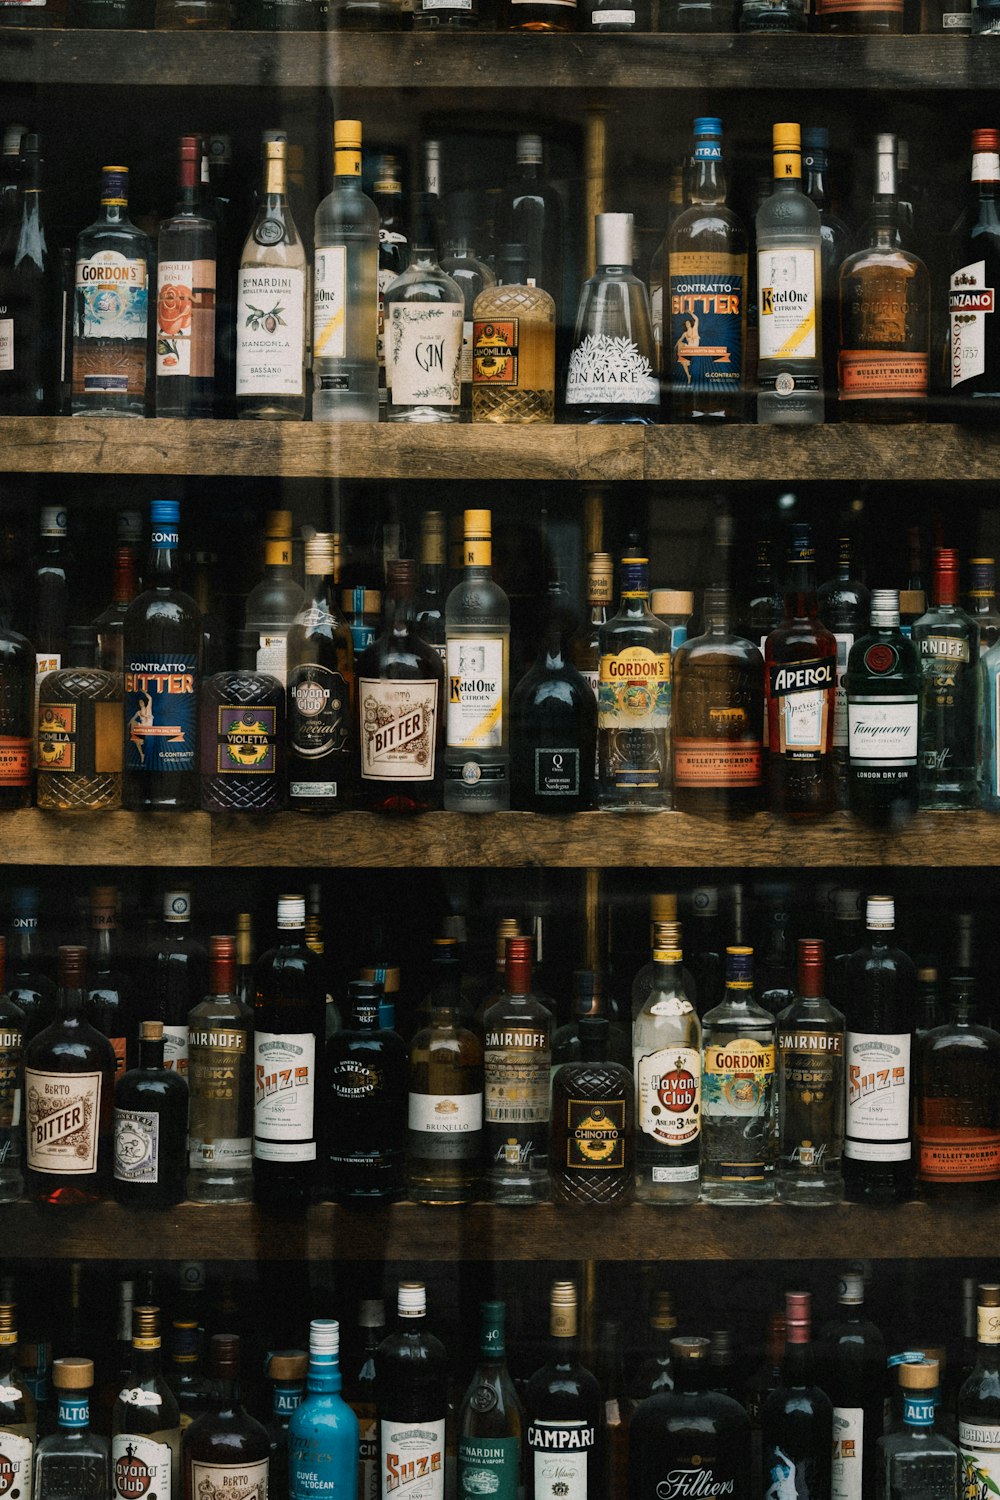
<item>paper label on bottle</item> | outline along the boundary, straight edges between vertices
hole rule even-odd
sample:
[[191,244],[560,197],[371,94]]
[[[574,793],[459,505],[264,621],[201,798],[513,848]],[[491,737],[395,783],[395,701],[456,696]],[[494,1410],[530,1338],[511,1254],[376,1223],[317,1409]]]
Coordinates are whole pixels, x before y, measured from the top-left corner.
[[863,1154],[866,1143],[892,1143],[889,1155],[880,1154],[878,1160],[910,1160],[911,1151],[909,1135],[912,1037],[908,1034],[876,1034],[848,1031],[845,1038],[845,1052],[847,1087],[845,1155],[857,1159],[872,1159]]
[[485,1119],[488,1124],[507,1125],[544,1123],[548,1121],[550,1112],[551,1044],[549,1032],[544,1028],[527,1026],[506,1025],[486,1031],[484,1050],[484,1085]]
[[582,1100],[570,1097],[565,1099],[565,1167],[573,1171],[622,1172],[626,1169],[626,1135],[627,1105],[625,1099]]
[[[146,261],[139,259],[131,259],[114,250],[100,250],[88,259],[77,260],[75,270],[77,313],[74,330],[85,340],[103,339],[140,341],[145,346],[148,333],[148,282]],[[128,390],[128,377],[123,375],[124,384],[105,388]]]
[[533,1472],[535,1500],[596,1500],[595,1491],[588,1489],[588,1457],[597,1444],[595,1428],[582,1420],[551,1420],[537,1419],[529,1424],[527,1437]]
[[313,328],[313,353],[315,358],[342,359],[346,357],[347,245],[333,245],[316,249],[314,257]]
[[480,387],[516,388],[518,384],[519,333],[519,320],[514,317],[482,320],[475,320],[473,327],[473,385]]
[[261,673],[268,674],[276,678],[283,686],[287,686],[287,632],[276,633],[261,631],[258,638],[259,642],[256,660],[256,670]]
[[260,267],[243,267],[239,272],[237,306],[236,396],[278,396],[301,397],[304,391],[304,359],[305,325],[304,314],[305,274],[302,268]]
[[[384,312],[385,308],[385,293],[398,273],[392,269],[379,267],[377,274],[377,291],[378,295],[377,310],[377,358],[380,369],[384,375],[385,357]],[[380,231],[380,244],[384,236],[384,231]],[[402,241],[403,236],[395,237]]]
[[961,1139],[968,1133],[960,1125],[950,1128],[943,1124],[939,1134],[923,1125],[918,1130],[919,1143],[918,1170],[920,1179],[935,1183],[965,1184],[1000,1181],[1000,1132],[970,1127],[977,1132],[972,1140]]
[[312,1033],[282,1034],[256,1031],[254,1035],[254,1155],[263,1160],[308,1161],[316,1158],[314,1130],[316,1039]]
[[962,1464],[962,1494],[983,1497],[995,1494],[1000,1488],[1000,1424],[986,1421],[967,1421],[959,1420],[959,1446]]
[[446,663],[448,688],[447,743],[450,749],[473,749],[501,748],[503,741],[503,716],[504,712],[503,683],[504,639],[497,637],[450,637],[446,647]]
[[602,654],[599,665],[598,722],[600,730],[633,729],[668,729],[670,722],[670,655],[665,652],[655,652],[643,646],[626,646],[619,653]]
[[519,1500],[520,1444],[518,1437],[488,1436],[476,1437],[462,1435],[458,1443],[458,1500],[483,1500],[486,1496],[494,1500]]
[[412,406],[457,407],[461,398],[461,368],[463,341],[464,309],[461,304],[434,304],[422,303],[389,303],[386,325],[386,375],[392,406]]
[[15,787],[24,788],[31,786],[31,759],[32,741],[28,738],[0,735],[0,787]]
[[216,263],[214,259],[161,261],[158,268],[156,351],[156,378],[183,376],[209,379],[214,375]]
[[644,1053],[638,1049],[634,1052],[634,1067],[637,1089],[638,1125],[642,1132],[665,1145],[680,1146],[696,1141],[700,1133],[701,1060],[699,1049],[679,1044]]
[[865,1500],[862,1489],[862,1472],[864,1441],[864,1413],[862,1408],[835,1406],[833,1414],[833,1456],[831,1476],[831,1500]]
[[408,1096],[408,1126],[410,1130],[439,1135],[466,1135],[480,1132],[483,1124],[483,1095],[479,1093],[440,1095],[411,1092]]
[[40,703],[38,707],[38,715],[35,753],[36,767],[39,772],[71,772],[77,769],[77,703]]
[[81,1175],[96,1172],[97,1164],[102,1076],[100,1072],[61,1073],[27,1069],[25,1073],[27,1128],[27,1157],[29,1169],[52,1174]]
[[171,1477],[172,1451],[168,1444],[156,1442],[141,1434],[120,1433],[113,1436],[111,1442],[112,1500],[168,1500],[172,1500]]
[[746,1037],[738,1037],[724,1043],[709,1043],[704,1046],[702,1088],[704,1113],[716,1117],[730,1117],[734,1119],[765,1119],[770,1118],[776,1066],[776,1050],[774,1042]]
[[852,695],[848,700],[848,755],[851,765],[856,768],[913,767],[917,766],[919,745],[918,734],[919,703],[917,694],[902,694],[891,697]]
[[206,1463],[196,1459],[191,1459],[191,1493],[200,1500],[252,1500],[267,1500],[269,1459],[223,1465]]
[[416,1500],[444,1500],[445,1420],[443,1415],[438,1421],[423,1420],[406,1422],[382,1418],[380,1422],[381,1451],[382,1455],[381,1492],[382,1500],[395,1495],[412,1497]]
[[818,253],[812,249],[776,247],[758,250],[758,299],[759,359],[815,358],[817,349],[816,337],[818,270]]
[[671,371],[675,392],[739,393],[741,382],[745,319],[744,296],[746,257],[718,252],[686,253],[669,255]]
[[982,1344],[987,1344],[993,1346],[1000,1345],[1000,1309],[987,1306],[978,1306],[976,1322],[977,1326],[977,1341]]
[[362,679],[359,683],[361,726],[361,775],[363,779],[391,781],[432,781],[435,773],[435,747],[437,726],[438,682],[426,679]]
[[189,1043],[187,1026],[165,1023],[163,1036],[164,1042],[164,1068],[176,1071],[180,1074],[186,1076],[189,1068]]
[[807,1175],[822,1174],[825,1162],[832,1154],[841,1155],[844,1033],[816,1028],[779,1029],[778,1044],[782,1110],[780,1159],[787,1167]]
[[836,675],[836,659],[830,657],[813,660],[771,664],[768,678],[770,703],[777,709],[777,733],[771,733],[771,749],[796,756],[821,754],[828,749]]
[[625,404],[658,407],[660,398],[659,382],[649,360],[629,338],[600,334],[587,336],[572,350],[568,368],[565,400],[567,404]]
[[229,776],[274,776],[277,770],[278,710],[274,705],[218,704],[216,708],[216,745],[215,768],[217,774]]
[[194,653],[179,652],[164,654],[133,651],[124,664],[124,710],[127,734],[125,754],[126,769],[143,773],[191,772],[197,769],[197,742],[196,727],[198,696],[197,658]]
[[[21,1093],[20,1080],[23,1057],[24,1035],[21,1028],[0,1023],[0,1131],[16,1129],[21,1123]],[[0,1163],[3,1159],[5,1145],[0,1138]]]
[[114,1113],[114,1179],[121,1182],[155,1184],[158,1180],[158,1165],[160,1122],[160,1115],[154,1111],[132,1110],[115,1108]]
[[10,317],[0,317],[0,371],[5,372],[12,371],[15,367],[14,319]]
[[834,703],[833,744],[835,748],[842,748],[848,745],[848,720],[846,691],[843,684],[848,668],[849,655],[855,639],[853,633],[834,633],[837,645],[836,664],[836,681]]
[[317,663],[302,663],[290,672],[287,696],[289,712],[288,741],[290,750],[305,763],[314,764],[330,756],[342,754],[349,747],[351,726],[351,694],[349,685],[342,674]]
[[[692,738],[675,736],[673,740],[674,770],[674,785],[688,787],[758,787],[762,785],[763,771],[763,747],[761,742],[748,741],[730,742],[720,738]],[[735,717],[725,722],[730,726],[746,721],[746,709],[735,707],[731,709],[708,709],[709,715],[731,714]]]
[[981,260],[962,267],[952,273],[949,285],[950,347],[949,364],[952,389],[964,382],[985,372],[987,319],[995,312],[995,290],[986,284],[986,262]]
[[[32,1492],[33,1442],[27,1437],[0,1429],[0,1496],[5,1500],[31,1500]],[[14,1390],[6,1399],[19,1399],[21,1394],[19,1390]]]
[[927,353],[844,349],[839,354],[839,396],[842,401],[881,399],[915,399],[927,396],[929,359]]

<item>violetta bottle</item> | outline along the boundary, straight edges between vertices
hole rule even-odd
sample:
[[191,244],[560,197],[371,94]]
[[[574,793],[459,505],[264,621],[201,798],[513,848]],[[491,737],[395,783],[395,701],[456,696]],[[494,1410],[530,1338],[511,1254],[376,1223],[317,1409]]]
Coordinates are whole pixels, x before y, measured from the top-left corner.
[[350,1500],[358,1494],[358,1419],[341,1394],[341,1377],[339,1365],[339,1324],[336,1320],[316,1319],[310,1325],[307,1395],[291,1417],[288,1434],[288,1500],[313,1500],[318,1493],[331,1494]]
[[182,136],[178,150],[178,197],[175,215],[163,220],[159,229],[156,335],[156,416],[161,417],[211,417],[215,396],[216,224],[201,212],[199,200],[200,137]]
[[76,253],[72,360],[71,413],[75,415],[143,417],[147,412],[147,352],[149,329],[149,272],[152,249],[149,238],[128,219],[128,168],[121,165],[102,168],[101,216],[77,237]]
[[235,631],[232,648],[233,667],[204,678],[201,689],[199,766],[202,810],[210,812],[273,812],[285,807],[286,701],[284,682],[256,668],[259,637],[255,630]]
[[524,1404],[527,1424],[527,1500],[558,1500],[569,1493],[579,1500],[599,1500],[606,1492],[603,1392],[594,1375],[580,1363],[578,1350],[577,1289],[573,1281],[557,1281],[552,1284],[550,1303],[550,1352],[547,1361],[531,1376],[524,1389]]
[[633,271],[633,215],[625,213],[596,214],[595,225],[597,270],[581,290],[565,391],[569,419],[578,423],[636,423],[650,425],[658,420],[660,397],[648,291]]
[[398,1327],[380,1343],[376,1355],[376,1404],[379,1415],[379,1479],[378,1500],[393,1500],[409,1476],[420,1476],[425,1500],[444,1500],[446,1421],[448,1406],[448,1361],[443,1343],[426,1328],[426,1288],[422,1282],[401,1282],[398,1289]]

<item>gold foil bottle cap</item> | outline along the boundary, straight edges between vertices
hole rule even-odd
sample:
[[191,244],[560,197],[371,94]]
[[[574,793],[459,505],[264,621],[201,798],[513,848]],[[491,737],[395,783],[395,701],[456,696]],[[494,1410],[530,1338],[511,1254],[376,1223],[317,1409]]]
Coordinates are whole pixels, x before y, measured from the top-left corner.
[[491,537],[491,511],[484,509],[465,509],[463,516],[463,533],[466,540]]
[[929,1358],[921,1361],[905,1362],[898,1367],[898,1377],[900,1386],[905,1389],[916,1390],[936,1389],[939,1383],[939,1363],[937,1359]]
[[291,510],[281,509],[267,511],[265,519],[265,534],[266,538],[283,539],[288,539],[292,537],[293,523],[293,516]]
[[899,609],[901,615],[920,615],[926,611],[926,593],[922,590],[905,589],[899,591]]
[[678,910],[678,898],[676,893],[653,893],[650,899],[650,919],[654,922],[676,921]]
[[663,1289],[655,1291],[650,1319],[650,1326],[659,1330],[665,1331],[675,1328],[677,1324],[677,1319],[674,1311],[672,1291]]
[[446,525],[444,513],[437,510],[430,510],[423,513],[421,528],[421,562],[430,565],[439,565],[445,562],[445,547]]
[[335,542],[333,533],[317,533],[306,541],[304,564],[306,574],[310,576],[326,576],[334,573]]
[[553,1337],[566,1338],[575,1337],[577,1332],[577,1291],[575,1283],[571,1281],[557,1281],[552,1284],[550,1296],[550,1329]]
[[163,1023],[160,1021],[142,1021],[140,1029],[140,1036],[142,1041],[159,1041],[163,1039]]
[[362,122],[358,120],[341,120],[334,121],[333,130],[334,147],[338,150],[349,150],[360,151],[362,143]]
[[681,947],[681,924],[676,921],[656,921],[654,925],[654,946],[658,948],[675,949]]
[[65,1390],[85,1390],[93,1387],[94,1367],[92,1359],[80,1357],[64,1357],[54,1361],[52,1367],[52,1383],[55,1388]]
[[293,1350],[272,1352],[268,1362],[267,1377],[275,1381],[297,1381],[306,1379],[308,1371],[308,1355],[305,1351]]

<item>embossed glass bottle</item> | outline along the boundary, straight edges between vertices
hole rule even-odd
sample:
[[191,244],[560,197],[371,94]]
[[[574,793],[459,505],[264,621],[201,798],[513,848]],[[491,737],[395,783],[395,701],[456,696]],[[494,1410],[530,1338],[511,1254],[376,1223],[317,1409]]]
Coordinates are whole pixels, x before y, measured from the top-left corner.
[[523,1491],[524,1447],[524,1411],[506,1365],[505,1336],[505,1304],[499,1301],[481,1303],[481,1327],[479,1359],[461,1404],[458,1415],[457,1500],[477,1500],[486,1493],[497,1500],[517,1500]]
[[122,797],[123,700],[121,677],[96,666],[96,636],[92,626],[75,626],[69,628],[69,642],[64,666],[42,678],[38,696],[36,749],[37,805],[45,809],[68,811],[99,811],[120,808]]
[[636,423],[650,426],[659,419],[660,395],[648,291],[633,271],[633,215],[625,213],[604,213],[595,216],[597,272],[581,288],[565,392],[568,419],[577,423],[596,424]]
[[701,1131],[701,1025],[684,981],[680,923],[656,922],[654,926],[652,986],[633,1027],[633,1061],[637,1102],[636,1139],[636,1198],[645,1203],[684,1204],[696,1202],[699,1195]]
[[472,382],[472,422],[505,423],[552,422],[554,418],[556,315],[554,298],[542,287],[528,284],[528,245],[504,244],[497,254],[497,284],[480,292],[473,307]]
[[57,1395],[57,1431],[41,1439],[35,1453],[33,1500],[110,1500],[110,1472],[108,1439],[90,1430],[90,1405],[94,1376],[93,1360],[74,1356],[55,1360],[52,1367],[52,1382]]
[[576,1023],[578,1035],[578,1057],[557,1067],[551,1082],[552,1116],[549,1162],[553,1197],[557,1202],[591,1205],[624,1204],[632,1198],[634,1183],[634,1132],[635,1088],[631,1069],[612,1059],[610,1048],[610,1023],[605,1015],[581,1015]]
[[676,1376],[675,1389],[659,1389],[642,1401],[633,1417],[629,1437],[629,1495],[632,1500],[661,1500],[665,1496],[724,1494],[742,1500],[750,1500],[751,1431],[748,1415],[737,1400],[712,1388],[714,1373],[709,1361],[710,1341],[702,1337],[674,1337],[669,1345]]
[[878,1451],[876,1500],[902,1500],[917,1493],[929,1500],[950,1500],[962,1493],[963,1461],[958,1449],[935,1427],[940,1406],[940,1366],[938,1360],[926,1357],[916,1361],[907,1361],[897,1367],[903,1400],[903,1431],[894,1430],[878,1439]]
[[210,812],[274,812],[285,805],[285,686],[275,677],[256,669],[260,637],[257,631],[247,630],[234,633],[234,669],[211,674],[202,684],[200,707],[200,774],[202,810]]

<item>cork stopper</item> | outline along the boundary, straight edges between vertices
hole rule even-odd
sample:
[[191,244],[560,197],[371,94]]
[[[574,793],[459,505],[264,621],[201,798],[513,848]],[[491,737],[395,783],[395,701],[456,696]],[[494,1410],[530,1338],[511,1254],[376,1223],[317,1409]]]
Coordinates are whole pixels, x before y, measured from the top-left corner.
[[910,1390],[935,1390],[939,1383],[939,1360],[932,1358],[926,1358],[920,1361],[906,1362],[898,1366],[899,1387]]
[[94,1365],[92,1359],[67,1356],[54,1361],[52,1367],[52,1384],[57,1389],[74,1391],[87,1390],[93,1386],[94,1374]]
[[66,944],[59,946],[57,955],[58,983],[63,988],[82,988],[84,983],[87,957],[87,948],[81,945]]
[[267,1377],[274,1381],[286,1381],[291,1382],[304,1381],[308,1371],[308,1356],[305,1351],[293,1350],[272,1352],[269,1359],[267,1369]]
[[666,588],[652,590],[650,597],[650,607],[653,613],[659,616],[678,616],[685,618],[691,615],[694,609],[694,596],[692,591]]
[[156,1042],[163,1040],[163,1024],[161,1021],[153,1020],[151,1021],[142,1021],[140,1029],[140,1039],[143,1041]]

